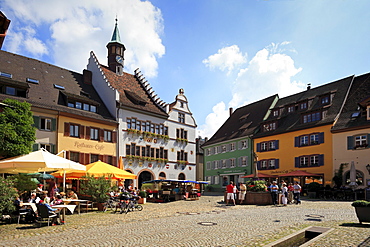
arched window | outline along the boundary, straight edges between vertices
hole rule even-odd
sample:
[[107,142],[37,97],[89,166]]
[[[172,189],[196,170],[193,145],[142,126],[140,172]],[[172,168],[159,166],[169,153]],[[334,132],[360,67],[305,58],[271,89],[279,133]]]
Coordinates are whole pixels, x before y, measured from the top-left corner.
[[[357,185],[363,185],[364,181],[364,174],[360,171],[356,170],[356,181]],[[349,185],[351,181],[350,178],[350,171],[347,171],[345,174],[344,179],[345,177],[345,182],[344,180],[345,185]]]
[[185,180],[185,174],[181,173],[178,175],[178,180]]
[[159,177],[161,179],[165,179],[166,178],[166,174],[164,172],[160,172]]

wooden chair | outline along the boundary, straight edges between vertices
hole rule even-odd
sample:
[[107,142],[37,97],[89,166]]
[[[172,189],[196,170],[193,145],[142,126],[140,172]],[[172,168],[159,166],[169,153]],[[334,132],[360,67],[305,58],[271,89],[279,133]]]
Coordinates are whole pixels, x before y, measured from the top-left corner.
[[[58,217],[58,214],[52,214],[50,213],[48,208],[44,205],[39,204],[35,205],[37,206],[38,215],[41,220],[42,221],[46,219],[47,219],[48,223],[48,227],[50,224],[50,219],[53,218]],[[40,225],[41,227],[41,223],[40,221]]]
[[86,201],[88,202],[84,202],[80,203],[81,210],[86,210],[87,213],[89,209],[93,210],[93,202],[91,201]]
[[21,217],[25,217],[28,212],[20,211],[19,209],[18,214],[18,225],[20,222]]

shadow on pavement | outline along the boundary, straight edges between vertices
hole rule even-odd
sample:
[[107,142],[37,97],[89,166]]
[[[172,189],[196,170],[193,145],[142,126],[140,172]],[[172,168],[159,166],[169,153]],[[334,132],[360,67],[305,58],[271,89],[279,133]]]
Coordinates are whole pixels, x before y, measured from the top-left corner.
[[366,228],[370,228],[370,224],[366,224],[354,223],[344,223],[339,226],[350,227],[355,227]]

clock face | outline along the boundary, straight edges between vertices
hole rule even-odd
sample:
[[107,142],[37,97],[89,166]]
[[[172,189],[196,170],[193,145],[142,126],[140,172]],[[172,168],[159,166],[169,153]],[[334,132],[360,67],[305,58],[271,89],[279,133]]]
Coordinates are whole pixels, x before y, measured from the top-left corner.
[[117,55],[116,57],[116,61],[121,64],[123,63],[123,58],[122,57]]

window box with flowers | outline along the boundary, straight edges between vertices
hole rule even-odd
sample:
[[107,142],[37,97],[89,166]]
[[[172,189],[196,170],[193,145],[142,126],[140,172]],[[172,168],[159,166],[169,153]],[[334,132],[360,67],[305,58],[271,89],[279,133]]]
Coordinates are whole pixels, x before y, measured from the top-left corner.
[[177,163],[181,165],[187,165],[190,163],[188,161],[180,160],[178,160]]
[[187,144],[188,143],[188,139],[180,138],[176,138],[176,141],[179,142],[183,142]]

